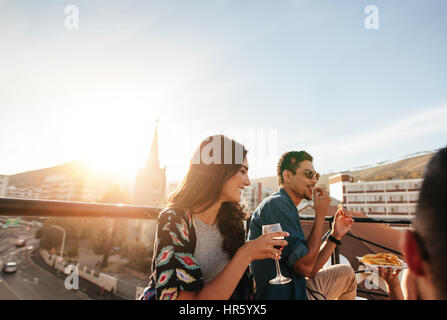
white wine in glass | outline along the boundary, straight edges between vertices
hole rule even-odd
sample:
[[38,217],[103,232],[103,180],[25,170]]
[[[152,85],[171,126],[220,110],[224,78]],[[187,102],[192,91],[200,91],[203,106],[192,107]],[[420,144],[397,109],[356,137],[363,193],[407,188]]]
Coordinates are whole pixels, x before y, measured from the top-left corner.
[[[285,284],[290,282],[292,278],[284,277],[281,273],[278,259],[279,257],[275,260],[276,270],[277,274],[275,278],[272,279],[268,282],[271,284]],[[262,234],[265,234],[269,233],[282,231],[281,225],[278,223],[275,224],[265,225],[262,226]],[[274,239],[284,239],[284,237],[274,237]]]

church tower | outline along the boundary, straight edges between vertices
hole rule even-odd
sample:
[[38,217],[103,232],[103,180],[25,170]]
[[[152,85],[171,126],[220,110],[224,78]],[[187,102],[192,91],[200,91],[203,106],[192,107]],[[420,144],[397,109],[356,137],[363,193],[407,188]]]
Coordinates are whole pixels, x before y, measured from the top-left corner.
[[158,118],[157,120],[155,130],[149,155],[144,168],[139,169],[136,177],[135,186],[135,203],[140,205],[155,206],[164,206],[166,199],[166,166],[160,169],[158,141]]
[[[135,184],[134,203],[138,205],[162,207],[166,205],[166,165],[164,168],[160,168],[158,143],[158,118],[157,120],[155,130],[149,155],[144,168],[139,169],[136,177]],[[156,228],[156,220],[134,220],[129,222],[128,234],[129,238],[145,244],[150,248],[153,246]]]

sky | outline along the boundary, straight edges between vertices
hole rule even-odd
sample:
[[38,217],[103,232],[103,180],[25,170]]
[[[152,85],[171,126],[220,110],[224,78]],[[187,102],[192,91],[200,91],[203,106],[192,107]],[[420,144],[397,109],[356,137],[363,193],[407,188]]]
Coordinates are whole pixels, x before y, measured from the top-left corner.
[[293,150],[307,150],[314,158],[314,166],[321,173],[335,172],[403,157],[416,152],[441,148],[447,144],[447,18],[447,2],[442,0],[338,0],[198,0],[128,1],[105,0],[63,1],[47,0],[33,1],[0,0],[0,174],[11,174],[53,166],[74,160],[84,160],[99,168],[110,171],[133,182],[138,169],[145,165],[158,118],[160,164],[167,167],[167,181],[180,180],[185,173],[193,151],[207,135],[223,133],[243,143],[248,150],[249,173],[251,178],[274,176],[277,161],[282,153]]

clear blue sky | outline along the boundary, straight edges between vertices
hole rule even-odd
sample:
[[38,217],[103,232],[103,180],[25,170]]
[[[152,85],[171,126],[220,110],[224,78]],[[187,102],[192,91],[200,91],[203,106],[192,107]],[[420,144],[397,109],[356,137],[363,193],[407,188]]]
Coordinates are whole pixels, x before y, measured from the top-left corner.
[[[316,168],[323,173],[399,158],[407,154],[441,147],[447,144],[447,2],[442,0],[362,1],[261,0],[67,1],[28,1],[0,0],[0,173],[11,174],[58,164],[75,159],[87,159],[101,163],[132,178],[148,155],[156,118],[160,118],[160,160],[167,168],[168,180],[180,179],[193,149],[207,133],[246,130],[277,133],[276,142],[264,158],[252,152],[267,140],[258,135],[255,142],[242,135],[234,137],[248,145],[251,178],[274,175],[277,158],[285,151],[305,149],[314,156]],[[369,4],[378,7],[379,30],[368,30],[363,23],[369,14],[363,12]],[[79,9],[79,30],[67,30],[65,7],[71,4]]]

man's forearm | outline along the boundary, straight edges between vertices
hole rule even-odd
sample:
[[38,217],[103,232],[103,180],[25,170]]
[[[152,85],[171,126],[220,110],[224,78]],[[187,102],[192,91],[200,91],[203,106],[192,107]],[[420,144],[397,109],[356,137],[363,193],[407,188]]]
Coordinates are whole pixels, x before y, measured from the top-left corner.
[[313,277],[325,264],[331,256],[336,246],[336,244],[330,241],[326,240],[321,247],[315,263],[312,271],[309,277]]
[[323,233],[324,223],[324,217],[321,219],[316,219],[314,223],[308,238],[306,241],[307,247],[308,245],[309,252],[313,252],[314,254],[318,255],[319,251],[320,251],[321,241]]
[[320,218],[316,217],[316,218],[310,233],[306,241],[306,244],[308,248],[308,253],[295,263],[294,271],[304,276],[308,276],[313,270],[318,257],[320,252],[321,241],[324,225],[324,217]]

